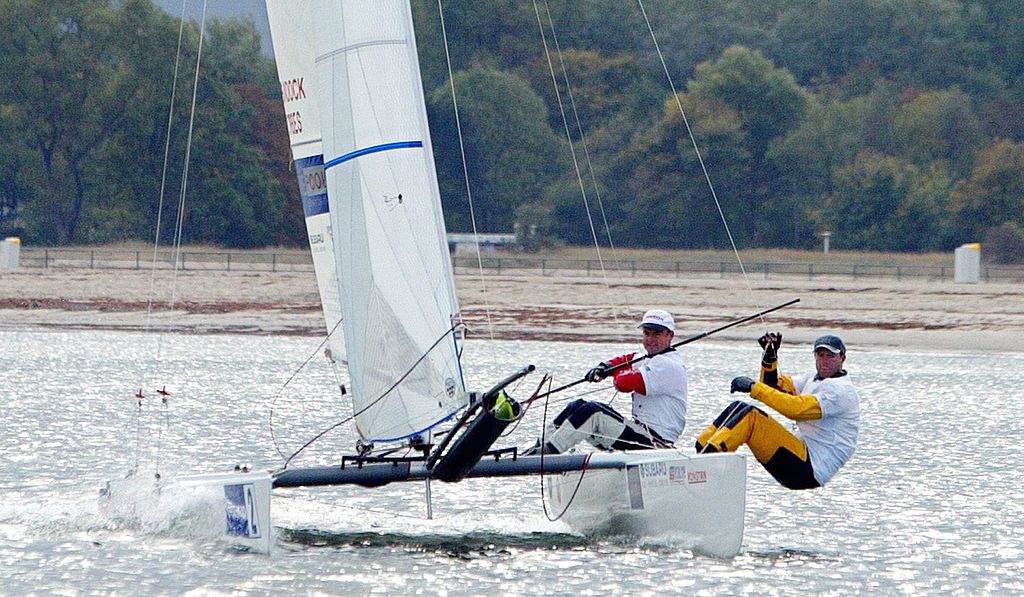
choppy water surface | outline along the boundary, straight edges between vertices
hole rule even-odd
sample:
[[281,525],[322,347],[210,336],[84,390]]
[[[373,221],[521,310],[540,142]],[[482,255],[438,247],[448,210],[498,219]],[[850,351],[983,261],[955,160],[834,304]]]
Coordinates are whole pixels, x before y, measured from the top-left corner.
[[[282,451],[289,453],[314,433],[340,420],[351,408],[333,392],[329,369],[317,357],[282,390],[284,382],[316,347],[316,339],[242,336],[174,336],[161,339],[125,333],[2,331],[0,377],[0,584],[2,593],[322,593],[533,594],[683,593],[687,594],[1024,593],[1024,508],[1021,497],[1024,432],[1017,421],[1024,406],[1019,380],[1024,356],[852,350],[847,363],[861,392],[864,417],[858,453],[826,489],[795,493],[776,486],[750,457],[745,540],[740,556],[722,561],[674,547],[621,538],[585,539],[544,518],[538,479],[481,480],[433,487],[435,520],[424,520],[423,484],[396,485],[378,489],[338,488],[283,491],[274,495],[275,548],[270,556],[237,551],[220,543],[204,518],[181,504],[162,504],[130,521],[110,519],[98,507],[97,492],[107,479],[122,477],[136,462],[164,473],[224,471],[241,462],[268,469],[281,463],[270,434],[269,413],[273,405],[273,430]],[[630,346],[524,342],[469,343],[466,354],[470,385],[478,388],[528,362],[555,373],[555,383],[571,381],[593,363]],[[684,444],[728,402],[728,381],[733,375],[756,373],[757,348],[704,342],[684,348],[691,372],[691,409]],[[347,427],[318,443],[304,463],[327,462],[353,444]],[[141,385],[151,397],[164,384],[172,394],[169,407],[147,398],[137,426],[134,393]],[[783,347],[783,370],[813,366],[806,347]],[[527,445],[540,426],[540,408],[508,441]]]

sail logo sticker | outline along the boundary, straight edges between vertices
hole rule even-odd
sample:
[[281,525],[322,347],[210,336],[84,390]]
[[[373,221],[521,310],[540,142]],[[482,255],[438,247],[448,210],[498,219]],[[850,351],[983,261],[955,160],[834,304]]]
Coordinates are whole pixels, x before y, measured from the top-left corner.
[[306,93],[304,89],[304,79],[300,77],[287,80],[281,82],[281,90],[283,99],[285,103],[306,98]]
[[668,468],[669,484],[683,484],[687,478],[687,471],[685,466],[671,465]]
[[227,535],[251,538],[262,538],[262,526],[259,520],[254,493],[254,485],[250,484],[236,484],[224,486],[226,505],[225,510],[227,522]]
[[690,484],[698,484],[707,482],[707,471],[689,471],[687,474],[687,482]]
[[445,379],[445,390],[449,399],[454,398],[456,393],[456,384],[453,378],[450,377]]
[[659,477],[665,477],[668,473],[668,469],[666,464],[661,462],[654,463],[644,463],[640,465],[640,470],[642,477],[646,478]]

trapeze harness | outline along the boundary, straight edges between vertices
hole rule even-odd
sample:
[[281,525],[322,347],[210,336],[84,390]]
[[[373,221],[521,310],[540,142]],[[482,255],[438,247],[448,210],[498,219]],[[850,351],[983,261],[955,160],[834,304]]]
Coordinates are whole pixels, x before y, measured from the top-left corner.
[[733,452],[745,443],[758,461],[783,486],[790,489],[810,489],[823,486],[853,454],[859,428],[859,397],[846,371],[842,370],[832,377],[824,379],[816,375],[803,376],[795,381],[789,376],[779,376],[777,361],[762,363],[761,381],[754,384],[749,395],[796,422],[800,436],[795,435],[761,409],[742,401],[733,401],[696,440],[697,452]]

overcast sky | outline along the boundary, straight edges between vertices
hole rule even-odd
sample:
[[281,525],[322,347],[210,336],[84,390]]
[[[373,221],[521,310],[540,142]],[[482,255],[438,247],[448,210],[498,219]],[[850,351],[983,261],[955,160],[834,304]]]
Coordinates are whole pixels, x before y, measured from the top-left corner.
[[[272,49],[268,22],[266,17],[265,0],[208,0],[207,7],[207,19],[236,17],[251,20],[255,25],[261,36],[264,54],[272,55]],[[186,18],[198,23],[202,17],[203,5],[203,0],[184,0]],[[159,6],[174,17],[179,17],[182,12],[182,0],[154,0],[155,4]]]

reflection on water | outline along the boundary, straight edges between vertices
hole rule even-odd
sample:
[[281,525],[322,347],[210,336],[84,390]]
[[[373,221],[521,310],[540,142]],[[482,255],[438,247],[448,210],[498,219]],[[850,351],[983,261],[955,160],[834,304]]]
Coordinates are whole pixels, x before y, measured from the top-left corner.
[[[122,477],[137,462],[166,474],[227,470],[241,462],[262,469],[281,465],[267,421],[274,407],[274,437],[285,454],[351,413],[321,358],[281,387],[317,345],[317,339],[243,336],[175,336],[162,339],[122,333],[3,331],[0,388],[4,417],[0,440],[0,582],[4,593],[87,591],[129,593],[203,592],[404,593],[422,589],[428,592],[525,594],[638,593],[1024,593],[1024,506],[1019,489],[1024,433],[1013,421],[1024,405],[1017,378],[1024,367],[1024,356],[851,350],[847,364],[860,389],[864,416],[860,445],[853,459],[824,490],[796,492],[781,489],[750,459],[744,551],[730,561],[707,558],[679,548],[618,537],[582,538],[544,517],[539,479],[487,479],[432,485],[434,520],[424,519],[424,485],[286,490],[275,495],[276,548],[271,556],[234,551],[210,539],[203,522],[186,512],[143,512],[133,520],[111,519],[97,506],[96,493],[107,479]],[[469,387],[479,388],[529,362],[555,375],[555,385],[572,381],[593,363],[630,347],[603,344],[469,341],[465,356]],[[729,401],[728,382],[734,375],[756,373],[757,347],[703,342],[682,349],[692,376],[691,405],[684,445]],[[300,464],[327,463],[352,447],[351,431],[344,426],[313,445]],[[813,365],[807,347],[783,346],[782,368],[794,372]],[[539,407],[505,443],[529,445],[542,424]],[[142,386],[149,397],[164,385],[172,393],[168,406],[148,397],[139,411],[133,395]],[[515,395],[526,395],[536,382],[527,379]],[[549,418],[572,396],[549,404]],[[612,404],[625,411],[629,402],[620,395]]]

